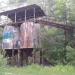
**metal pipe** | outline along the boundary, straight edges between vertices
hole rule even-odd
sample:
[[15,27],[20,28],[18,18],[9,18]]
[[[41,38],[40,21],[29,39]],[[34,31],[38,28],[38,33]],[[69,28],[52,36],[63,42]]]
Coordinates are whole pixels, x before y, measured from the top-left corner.
[[8,25],[8,13],[7,15],[6,26]]
[[17,20],[16,19],[16,15],[17,17],[16,13],[15,11],[15,24]]
[[25,23],[26,21],[26,20],[27,16],[26,18],[27,11],[25,9]]
[[34,24],[35,22],[36,14],[35,9],[34,7]]

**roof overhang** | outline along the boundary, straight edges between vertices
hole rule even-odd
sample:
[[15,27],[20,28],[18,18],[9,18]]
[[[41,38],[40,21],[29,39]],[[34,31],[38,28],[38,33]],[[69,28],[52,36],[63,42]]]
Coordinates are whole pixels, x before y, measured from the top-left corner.
[[[42,17],[45,16],[45,14],[42,9],[37,5],[36,4],[33,4],[33,5],[27,5],[27,6],[20,7],[15,9],[7,10],[7,11],[0,12],[0,17],[2,15],[8,16],[14,22],[15,21],[15,13],[16,13],[16,20],[18,23],[19,21],[24,21],[25,20],[25,12],[26,12],[26,19],[31,19],[31,18],[34,18],[34,16],[35,16],[35,18]],[[35,11],[34,11],[35,8]],[[34,15],[35,14],[35,15]]]

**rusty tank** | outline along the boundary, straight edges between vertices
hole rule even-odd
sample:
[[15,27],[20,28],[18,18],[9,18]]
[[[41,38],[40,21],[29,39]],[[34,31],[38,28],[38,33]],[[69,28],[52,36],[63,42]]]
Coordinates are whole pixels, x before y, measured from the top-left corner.
[[39,33],[40,25],[36,23],[30,22],[23,22],[25,23],[21,24],[20,31],[20,45],[21,43],[20,48],[33,48],[38,46],[39,42]]
[[15,49],[19,48],[19,43],[18,45],[19,39],[19,32],[18,28],[17,28],[13,26],[6,26],[4,27],[3,36],[3,41],[2,48],[5,49]]

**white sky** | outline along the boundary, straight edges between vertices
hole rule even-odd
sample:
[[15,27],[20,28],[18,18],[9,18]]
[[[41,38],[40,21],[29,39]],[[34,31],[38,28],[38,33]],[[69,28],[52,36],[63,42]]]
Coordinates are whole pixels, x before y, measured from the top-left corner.
[[6,6],[9,0],[0,0],[0,3],[2,7]]

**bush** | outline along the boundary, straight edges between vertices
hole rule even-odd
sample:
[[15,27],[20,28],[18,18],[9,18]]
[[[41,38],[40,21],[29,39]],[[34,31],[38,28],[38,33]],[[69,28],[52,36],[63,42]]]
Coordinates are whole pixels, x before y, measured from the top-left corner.
[[67,48],[67,54],[66,55],[67,59],[67,63],[71,65],[75,65],[75,49],[69,46],[67,46],[66,50]]
[[0,54],[0,67],[7,65],[6,64],[6,59],[2,57],[4,56]]

